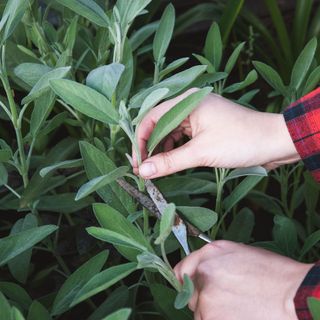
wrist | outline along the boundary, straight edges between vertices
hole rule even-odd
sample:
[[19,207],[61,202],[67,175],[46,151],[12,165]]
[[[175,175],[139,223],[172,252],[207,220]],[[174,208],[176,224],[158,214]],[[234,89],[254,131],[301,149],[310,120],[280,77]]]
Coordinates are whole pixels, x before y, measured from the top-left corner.
[[282,114],[265,114],[266,117],[268,117],[267,126],[265,128],[268,139],[269,148],[270,152],[268,164],[275,167],[281,165],[297,162],[302,159],[296,149],[289,132],[284,118]]

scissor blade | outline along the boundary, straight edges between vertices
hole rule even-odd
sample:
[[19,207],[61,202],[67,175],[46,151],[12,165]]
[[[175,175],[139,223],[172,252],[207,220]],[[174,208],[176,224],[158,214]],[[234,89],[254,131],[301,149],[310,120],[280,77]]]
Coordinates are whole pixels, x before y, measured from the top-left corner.
[[[158,189],[150,180],[146,180],[145,185],[148,193],[150,197],[153,201],[158,209],[161,215],[163,215],[163,213],[168,204],[167,202],[161,193]],[[178,218],[176,224],[172,227],[172,231],[180,244],[184,250],[186,255],[189,255],[190,253],[189,247],[187,241],[187,230],[186,226],[183,221],[179,218]]]

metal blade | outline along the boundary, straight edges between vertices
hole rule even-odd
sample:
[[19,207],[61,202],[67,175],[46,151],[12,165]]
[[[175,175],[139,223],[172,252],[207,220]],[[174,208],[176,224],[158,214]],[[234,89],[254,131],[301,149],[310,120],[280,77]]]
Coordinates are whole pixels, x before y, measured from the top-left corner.
[[[146,180],[145,185],[148,193],[150,197],[153,201],[158,209],[161,215],[162,215],[164,211],[168,204],[164,197],[158,189],[150,180]],[[172,232],[173,232],[178,241],[181,245],[186,255],[190,255],[190,251],[187,240],[187,230],[186,226],[182,220],[178,217],[175,224],[172,228]]]

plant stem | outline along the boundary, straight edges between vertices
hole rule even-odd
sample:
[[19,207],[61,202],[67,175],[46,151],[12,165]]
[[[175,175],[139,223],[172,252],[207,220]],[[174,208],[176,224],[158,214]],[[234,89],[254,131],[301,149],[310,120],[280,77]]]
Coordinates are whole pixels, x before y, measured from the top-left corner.
[[4,186],[18,198],[21,199],[21,196],[13,189],[8,185],[6,183]]
[[171,265],[167,257],[165,249],[165,244],[163,240],[160,244],[161,252],[163,258],[165,263],[167,264],[170,269],[172,269]]

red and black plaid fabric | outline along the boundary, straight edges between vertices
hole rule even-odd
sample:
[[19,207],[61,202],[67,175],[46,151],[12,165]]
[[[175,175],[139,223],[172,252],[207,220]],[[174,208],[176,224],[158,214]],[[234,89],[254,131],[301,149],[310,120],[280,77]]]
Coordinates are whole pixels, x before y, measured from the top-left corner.
[[[296,148],[306,166],[311,172],[315,179],[320,183],[320,87],[291,105],[285,110],[284,115],[289,132],[294,142]],[[299,320],[312,320],[312,316],[308,308],[307,301],[307,297],[314,297],[320,299],[320,260],[311,269],[306,276],[296,294],[294,301],[297,315]]]
[[295,144],[297,150],[306,166],[311,172],[315,179],[320,183],[320,87],[291,105],[285,110],[284,115],[290,134]]
[[294,301],[297,315],[299,320],[312,320],[313,318],[308,308],[307,301],[307,297],[312,297],[320,299],[320,260],[312,267],[306,276],[296,294]]

